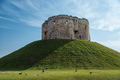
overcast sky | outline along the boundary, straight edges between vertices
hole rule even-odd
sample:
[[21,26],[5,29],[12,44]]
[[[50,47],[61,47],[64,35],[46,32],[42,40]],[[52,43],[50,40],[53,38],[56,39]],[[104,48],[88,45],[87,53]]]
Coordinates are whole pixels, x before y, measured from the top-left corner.
[[0,57],[2,57],[22,47],[32,42],[37,40],[41,40],[42,31],[41,30],[42,23],[50,17],[55,15],[64,14],[69,15],[76,16],[80,18],[84,18],[88,19],[90,28],[90,33],[91,41],[97,42],[108,47],[118,51],[120,52],[120,0],[0,0]]

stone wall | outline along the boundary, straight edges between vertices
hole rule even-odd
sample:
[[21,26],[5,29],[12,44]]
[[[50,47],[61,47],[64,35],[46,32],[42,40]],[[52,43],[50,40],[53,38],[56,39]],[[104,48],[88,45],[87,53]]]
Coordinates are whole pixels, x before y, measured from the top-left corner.
[[57,15],[59,16],[54,16],[47,18],[49,19],[45,21],[42,26],[42,39],[77,39],[90,41],[89,27],[89,23],[87,19],[83,18],[81,19],[77,17],[74,17],[66,15]]

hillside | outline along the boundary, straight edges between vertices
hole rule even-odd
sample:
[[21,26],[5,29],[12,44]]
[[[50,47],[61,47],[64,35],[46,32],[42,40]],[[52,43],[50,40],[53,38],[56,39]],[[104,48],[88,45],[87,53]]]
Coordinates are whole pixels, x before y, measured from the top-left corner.
[[58,39],[51,39],[47,40],[42,40],[33,42],[14,52],[1,58],[0,59],[0,70],[18,70],[35,69],[40,69],[45,68],[54,69],[69,68],[86,69],[120,69],[120,53],[104,46],[95,42],[80,40],[59,39]]

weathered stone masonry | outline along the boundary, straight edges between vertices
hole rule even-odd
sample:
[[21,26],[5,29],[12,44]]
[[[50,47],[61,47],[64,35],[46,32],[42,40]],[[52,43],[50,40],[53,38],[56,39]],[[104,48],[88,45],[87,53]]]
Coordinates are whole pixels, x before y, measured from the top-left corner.
[[74,17],[66,15],[57,15],[59,16],[54,16],[47,18],[49,19],[45,21],[42,25],[42,39],[77,39],[90,41],[89,27],[89,23],[87,19],[83,18],[81,19],[77,17]]

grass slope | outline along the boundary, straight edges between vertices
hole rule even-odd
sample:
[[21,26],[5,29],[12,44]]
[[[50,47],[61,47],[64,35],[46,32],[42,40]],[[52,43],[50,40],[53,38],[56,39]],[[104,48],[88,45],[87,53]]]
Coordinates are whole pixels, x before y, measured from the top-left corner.
[[95,42],[86,41],[82,40],[78,40],[60,39],[51,39],[49,40],[42,40],[33,42],[18,50],[0,59],[0,70],[18,70],[33,69],[39,69],[46,68],[53,69],[70,68],[87,69],[114,69],[119,68],[120,70],[120,53],[104,46]]

